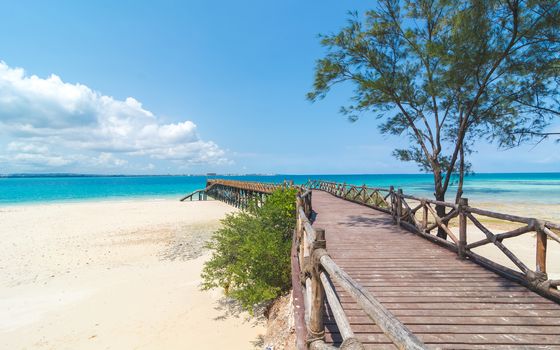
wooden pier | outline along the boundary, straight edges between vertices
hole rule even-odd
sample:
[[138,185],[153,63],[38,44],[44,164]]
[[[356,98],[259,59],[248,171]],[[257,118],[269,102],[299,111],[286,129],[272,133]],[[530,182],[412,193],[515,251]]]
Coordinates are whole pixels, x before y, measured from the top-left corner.
[[192,201],[194,197],[198,196],[198,200],[205,200],[209,197],[219,200],[241,209],[246,209],[251,205],[261,206],[264,201],[266,196],[277,189],[290,187],[293,186],[293,182],[285,182],[281,184],[265,183],[257,183],[232,180],[213,179],[207,181],[206,187],[195,191],[181,198],[180,201],[184,201],[188,199]]
[[[554,223],[473,208],[464,200],[458,204],[439,202],[403,194],[402,190],[372,188],[319,181],[311,181],[300,189],[297,199],[297,220],[292,252],[292,271],[294,310],[298,349],[560,349],[560,281],[549,279],[546,272],[547,248],[549,241],[560,241],[558,234],[560,226]],[[524,234],[534,234],[536,249],[534,262],[523,261],[504,245],[503,241]],[[221,186],[232,187],[224,198],[233,198],[239,203],[245,202],[260,185],[247,183],[225,183]],[[512,263],[510,267],[477,254],[473,249],[487,244],[495,245]],[[483,224],[483,217],[509,221],[517,226],[497,235]],[[481,240],[470,239],[469,228],[474,226],[487,236]],[[442,205],[448,208],[444,217],[437,217],[435,205]],[[264,194],[283,186],[266,184]],[[446,233],[445,239],[436,235],[439,227]],[[458,230],[452,229],[452,219]]]
[[[367,291],[428,348],[463,349],[560,348],[560,305],[467,259],[459,259],[457,254],[393,224],[392,215],[341,199],[323,191],[313,191],[313,209],[316,214],[313,226],[325,229],[327,251],[333,261]],[[339,283],[335,283],[335,289],[356,338],[368,349],[395,349],[393,342]],[[327,307],[324,318],[326,342],[338,344],[342,343],[342,336],[332,315],[332,311]]]

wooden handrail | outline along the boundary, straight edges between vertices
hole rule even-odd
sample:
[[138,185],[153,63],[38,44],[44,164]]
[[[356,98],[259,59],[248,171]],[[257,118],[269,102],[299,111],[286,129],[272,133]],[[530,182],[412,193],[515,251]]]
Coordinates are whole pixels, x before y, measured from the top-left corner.
[[278,189],[292,187],[294,186],[293,181],[285,181],[282,183],[273,183],[253,182],[241,181],[237,180],[215,179],[208,179],[207,182],[207,187],[215,184],[240,189],[249,190],[255,192],[265,193],[269,194],[273,192]]
[[365,312],[376,324],[393,342],[399,349],[426,349],[425,345],[403,324],[388,310],[365,288],[355,281],[326,254],[320,257],[321,265],[327,273],[349,293],[352,297],[362,308]]
[[327,300],[338,328],[343,339],[355,338],[355,336],[350,326],[350,323],[346,315],[338,298],[335,290],[329,275],[324,272],[320,272],[320,277]]
[[[468,199],[464,198],[457,204],[413,196],[405,194],[399,188],[396,192],[392,186],[388,189],[360,186],[315,180],[309,182],[310,188],[326,191],[337,197],[387,212],[392,215],[394,223],[408,230],[445,247],[455,252],[463,259],[467,258],[503,276],[518,282],[546,297],[560,303],[560,293],[557,281],[549,279],[546,271],[547,249],[547,242],[549,238],[560,243],[560,235],[553,230],[560,231],[560,224],[554,223],[533,218],[495,212],[469,206]],[[533,268],[529,268],[530,264],[521,260],[501,242],[501,241],[529,233],[535,233],[536,241],[536,262]],[[484,257],[472,251],[472,249],[492,243],[518,268],[520,272]],[[478,219],[477,216],[507,221],[525,225],[497,235]],[[468,243],[468,228],[471,223],[487,237],[476,242]],[[384,205],[377,203],[372,203],[371,197],[382,192],[387,193],[390,200]],[[459,217],[458,228],[459,232],[458,237],[451,229],[449,223],[455,217]],[[433,206],[441,206],[452,209],[440,218]],[[447,238],[440,237],[432,233],[436,228],[446,233]],[[416,216],[420,211],[423,216],[420,220]],[[414,201],[420,203],[411,205],[408,201]]]
[[180,198],[180,201],[184,201],[189,198],[190,198],[192,202],[192,199],[195,194],[199,194],[199,200],[206,200],[208,191],[215,185],[213,184],[209,184],[211,185],[207,185],[207,187],[203,189],[199,189],[194,191],[189,194],[185,195],[184,197]]

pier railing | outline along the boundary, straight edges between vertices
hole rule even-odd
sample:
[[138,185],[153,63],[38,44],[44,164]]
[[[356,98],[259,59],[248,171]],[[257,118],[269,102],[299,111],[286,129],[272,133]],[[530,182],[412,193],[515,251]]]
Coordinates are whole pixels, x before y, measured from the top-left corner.
[[[310,189],[297,195],[297,221],[292,253],[292,273],[301,271],[300,284],[295,277],[294,290],[294,299],[304,298],[304,315],[296,308],[296,332],[302,329],[301,322],[307,327],[306,344],[309,349],[338,349],[324,342],[325,332],[324,317],[325,299],[327,300],[333,317],[343,339],[340,349],[356,350],[364,349],[363,344],[356,339],[346,315],[342,307],[333,284],[334,281],[351,296],[368,316],[374,321],[399,349],[425,349],[424,344],[367,290],[353,279],[331,259],[326,249],[325,231],[319,228],[314,228],[311,224],[310,219],[312,215],[312,193]],[[298,333],[298,349],[307,348],[301,342],[302,336]],[[300,285],[304,285],[303,292]]]
[[263,204],[267,195],[278,189],[293,187],[293,181],[285,181],[282,183],[272,183],[250,182],[234,180],[212,179],[207,181],[207,182],[204,194],[239,208],[246,209],[253,205],[259,206]]
[[[560,225],[552,222],[532,218],[494,212],[469,206],[467,198],[462,198],[459,203],[443,202],[404,194],[402,190],[391,187],[387,189],[314,180],[307,183],[307,188],[322,190],[341,198],[383,211],[392,215],[394,223],[410,231],[439,244],[457,253],[460,258],[471,260],[505,277],[513,280],[555,301],[560,303],[559,280],[549,279],[547,273],[547,250],[549,240],[560,242]],[[508,239],[533,233],[536,243],[534,264],[519,258],[503,242]],[[493,245],[511,262],[510,267],[492,260],[472,250],[487,245]],[[495,225],[499,222],[507,222],[515,228],[508,228],[506,232],[494,233],[485,220],[493,220]],[[476,240],[474,234],[468,235],[473,225],[484,234],[484,238]],[[446,208],[444,216],[437,215],[436,206],[442,206]],[[445,239],[435,234],[440,229],[446,233]],[[459,229],[454,231],[453,227]]]

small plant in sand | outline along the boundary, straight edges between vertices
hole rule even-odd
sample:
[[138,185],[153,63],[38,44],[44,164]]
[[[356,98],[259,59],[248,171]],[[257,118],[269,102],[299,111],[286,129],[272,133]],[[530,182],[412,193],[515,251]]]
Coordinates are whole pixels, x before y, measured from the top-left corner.
[[274,191],[260,208],[255,206],[249,210],[228,215],[222,222],[222,227],[215,232],[208,246],[213,252],[211,259],[205,264],[202,275],[203,281],[202,289],[207,289],[222,287],[228,297],[238,300],[243,308],[252,311],[256,305],[273,300],[284,292],[290,289],[290,253],[292,233],[296,223],[295,198],[296,192],[293,188]]

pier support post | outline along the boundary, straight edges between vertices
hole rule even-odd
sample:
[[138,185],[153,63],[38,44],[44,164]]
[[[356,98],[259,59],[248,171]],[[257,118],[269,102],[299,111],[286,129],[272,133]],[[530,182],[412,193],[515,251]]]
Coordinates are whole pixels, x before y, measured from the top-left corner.
[[467,242],[467,215],[466,208],[468,205],[468,198],[460,198],[458,203],[459,219],[459,235],[458,250],[458,254],[460,259],[465,259],[465,249]]

